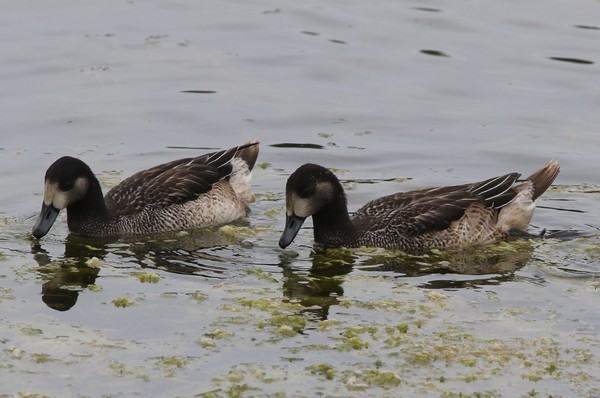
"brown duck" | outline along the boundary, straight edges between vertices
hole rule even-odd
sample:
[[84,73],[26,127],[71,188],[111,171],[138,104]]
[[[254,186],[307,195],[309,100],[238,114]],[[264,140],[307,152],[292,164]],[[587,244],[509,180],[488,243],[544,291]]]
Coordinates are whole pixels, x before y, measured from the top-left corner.
[[193,228],[229,222],[247,214],[247,204],[251,197],[250,183],[251,173],[259,152],[259,142],[249,142],[240,146],[191,158],[180,159],[138,172],[111,189],[103,197],[100,183],[91,170],[83,161],[69,156],[62,157],[53,163],[46,171],[42,209],[31,234],[38,239],[46,235],[62,209],[66,209],[68,227],[72,233],[88,236],[112,236],[146,234]]
[[551,161],[524,180],[519,180],[520,173],[512,173],[470,184],[425,189],[390,195],[372,201],[356,211],[351,218],[348,213],[345,193],[337,177],[326,168],[313,164],[306,164],[298,168],[289,178],[286,185],[286,218],[285,227],[279,242],[280,247],[285,248],[292,242],[306,218],[312,215],[315,242],[326,247],[350,247],[367,246],[400,249],[410,251],[458,247],[495,242],[506,239],[512,231],[525,232],[532,218],[538,199],[554,181],[560,170],[559,162]]

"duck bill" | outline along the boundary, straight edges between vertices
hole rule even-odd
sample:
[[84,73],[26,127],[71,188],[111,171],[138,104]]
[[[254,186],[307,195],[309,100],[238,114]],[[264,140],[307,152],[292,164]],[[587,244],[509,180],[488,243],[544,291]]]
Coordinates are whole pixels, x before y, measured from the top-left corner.
[[292,214],[293,215],[286,215],[286,221],[284,230],[279,241],[279,246],[282,248],[286,248],[294,239],[303,224],[305,219]]
[[32,234],[35,238],[39,239],[46,235],[52,226],[56,219],[58,215],[60,210],[56,209],[52,204],[49,205],[43,204],[40,214],[37,221],[32,230]]

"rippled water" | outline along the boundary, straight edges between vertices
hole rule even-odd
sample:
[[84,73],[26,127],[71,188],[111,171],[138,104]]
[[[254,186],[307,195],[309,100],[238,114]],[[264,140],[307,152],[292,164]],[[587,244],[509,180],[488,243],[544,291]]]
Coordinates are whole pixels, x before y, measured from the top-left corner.
[[[156,2],[106,1],[89,4],[66,0],[46,3],[6,3],[0,21],[3,40],[0,107],[4,113],[0,161],[0,217],[0,395],[97,396],[584,396],[599,396],[600,321],[597,312],[600,253],[600,181],[598,167],[600,2],[592,1],[448,2],[266,1]],[[527,175],[553,157],[563,166],[555,186],[544,195],[530,232],[550,231],[547,239],[519,240],[461,252],[434,252],[419,256],[380,250],[313,250],[310,221],[287,251],[277,247],[284,216],[283,190],[287,176],[307,160],[334,168],[346,187],[351,211],[378,196],[402,190],[469,182],[516,170]],[[76,155],[90,164],[106,189],[138,170],[174,159],[240,144],[250,138],[261,139],[261,151],[253,182],[256,197],[250,217],[227,226],[134,239],[102,240],[69,236],[64,213],[46,237],[38,242],[29,235],[40,205],[44,170],[60,155]]]

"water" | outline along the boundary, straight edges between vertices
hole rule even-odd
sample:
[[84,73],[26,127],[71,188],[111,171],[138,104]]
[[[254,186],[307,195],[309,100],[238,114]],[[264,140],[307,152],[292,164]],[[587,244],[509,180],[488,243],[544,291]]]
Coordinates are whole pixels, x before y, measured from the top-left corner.
[[[374,4],[355,1],[167,2],[106,1],[89,4],[65,0],[48,3],[6,3],[0,21],[3,40],[0,107],[4,112],[0,157],[0,217],[0,394],[54,396],[459,396],[599,396],[600,325],[597,314],[599,262],[598,95],[599,3],[590,1],[453,2],[387,1]],[[276,245],[283,223],[283,190],[288,174],[307,160],[334,168],[347,187],[351,211],[378,196],[402,190],[475,181],[511,171],[530,173],[553,157],[563,166],[555,187],[545,194],[530,231],[576,230],[586,237],[512,242],[465,253],[433,253],[423,258],[376,250],[313,251],[310,221],[287,251]],[[128,240],[96,240],[68,236],[64,213],[46,238],[38,242],[29,235],[40,205],[44,169],[62,154],[78,156],[89,164],[107,188],[143,167],[239,144],[251,138],[261,139],[261,152],[252,185],[256,194],[251,216],[228,227]]]

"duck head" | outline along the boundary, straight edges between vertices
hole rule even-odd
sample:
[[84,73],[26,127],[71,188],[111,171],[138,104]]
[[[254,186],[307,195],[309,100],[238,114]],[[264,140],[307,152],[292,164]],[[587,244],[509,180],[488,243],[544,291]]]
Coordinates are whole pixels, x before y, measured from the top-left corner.
[[73,157],[65,156],[54,162],[48,169],[45,175],[44,193],[42,207],[39,217],[32,230],[32,235],[38,239],[46,235],[55,221],[60,211],[79,201],[86,196],[90,184],[90,180],[88,176],[93,174],[89,167],[82,161]]
[[322,211],[326,211],[327,206],[333,203],[336,195],[341,195],[345,202],[345,197],[340,183],[336,176],[329,170],[321,166],[313,164],[305,164],[292,173],[289,178],[286,185],[286,218],[284,230],[279,241],[279,246],[283,248],[287,247],[292,242],[306,219]]

